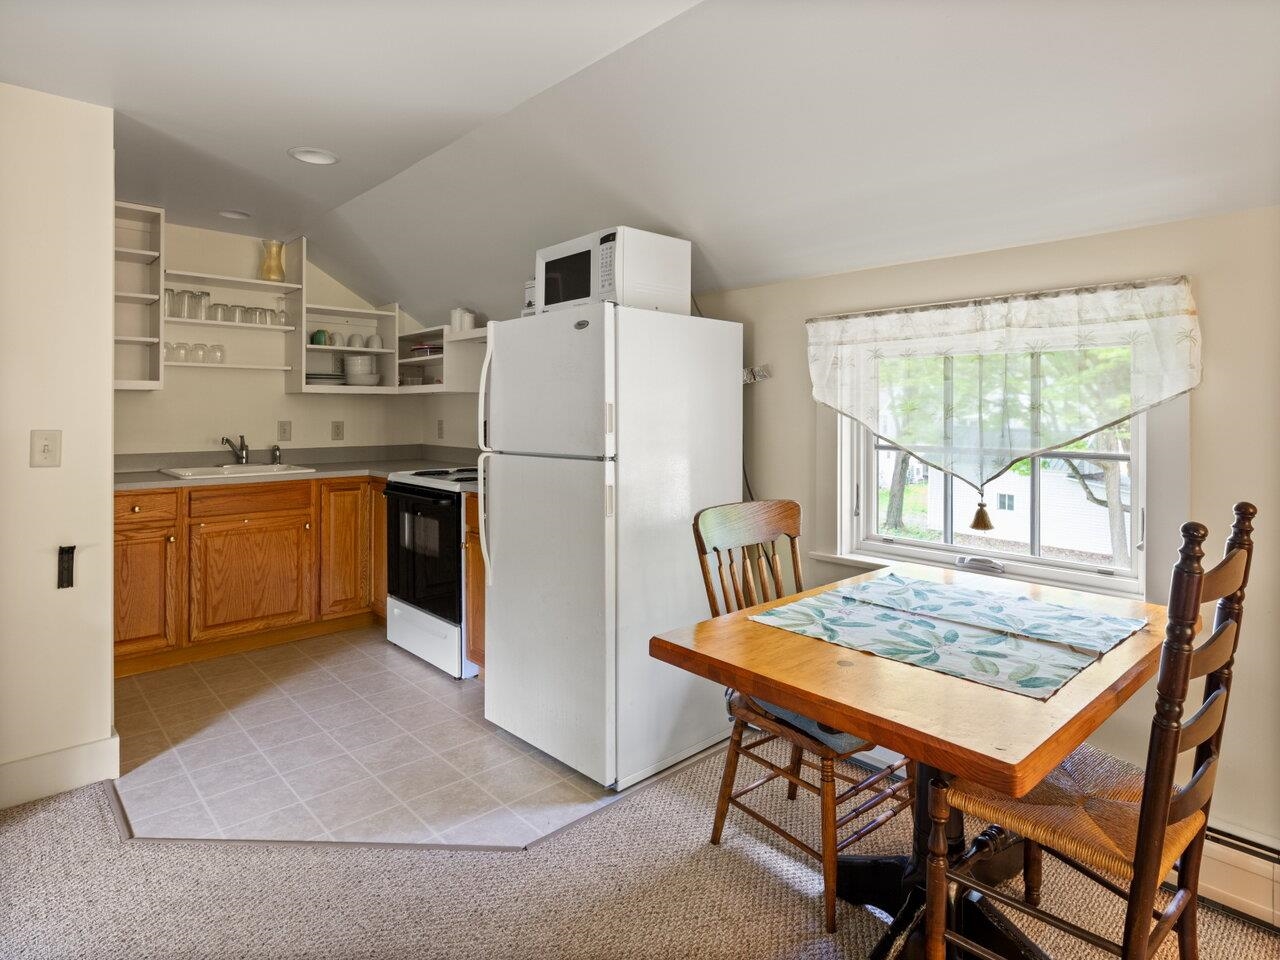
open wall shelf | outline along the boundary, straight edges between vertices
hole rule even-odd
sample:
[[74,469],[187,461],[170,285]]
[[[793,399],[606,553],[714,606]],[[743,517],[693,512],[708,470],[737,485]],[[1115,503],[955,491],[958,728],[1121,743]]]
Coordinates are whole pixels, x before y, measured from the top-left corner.
[[163,366],[161,360],[161,345],[164,337],[162,311],[164,211],[159,208],[118,201],[115,205],[114,240],[115,287],[114,298],[114,387],[119,390],[155,390],[163,387]]
[[166,282],[192,285],[199,287],[207,287],[242,290],[280,294],[285,294],[301,291],[302,283],[270,281],[180,270],[165,270]]
[[[163,388],[166,368],[284,372],[285,389],[288,393],[398,395],[477,392],[487,333],[484,329],[454,333],[445,325],[416,330],[403,329],[412,323],[394,302],[375,307],[308,303],[306,296],[306,239],[300,236],[284,246],[285,281],[277,281],[166,267],[163,209],[119,201],[116,205],[115,258],[115,387],[120,390],[154,390]],[[214,301],[287,310],[289,325],[260,325],[164,316],[164,288],[206,291]],[[214,341],[225,348],[227,360],[221,364],[163,360],[165,342]],[[369,357],[380,382],[374,386],[357,386],[336,381],[306,383],[308,373],[340,373],[346,359]],[[344,338],[378,336],[381,347],[312,344],[310,337],[322,329]],[[440,343],[440,352],[427,357],[411,355],[410,346],[423,342]],[[282,334],[282,341],[259,334]]]

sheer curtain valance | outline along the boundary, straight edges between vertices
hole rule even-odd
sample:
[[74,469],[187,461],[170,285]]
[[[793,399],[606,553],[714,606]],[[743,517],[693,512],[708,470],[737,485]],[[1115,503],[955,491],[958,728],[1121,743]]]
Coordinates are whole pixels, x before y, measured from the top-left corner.
[[[979,490],[1017,462],[1042,451],[1062,447],[1195,387],[1200,379],[1200,330],[1188,278],[1175,277],[881,310],[807,320],[809,362],[814,398],[865,425],[880,437]],[[974,525],[989,524],[981,508]]]

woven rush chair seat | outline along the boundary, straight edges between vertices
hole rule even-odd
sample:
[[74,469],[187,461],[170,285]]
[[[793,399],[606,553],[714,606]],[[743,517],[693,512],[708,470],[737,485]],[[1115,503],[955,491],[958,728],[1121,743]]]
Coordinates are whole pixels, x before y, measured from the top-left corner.
[[[952,806],[985,821],[997,823],[1033,841],[1062,852],[1100,871],[1129,881],[1133,878],[1139,815],[1143,792],[1144,770],[1086,744],[1080,746],[1028,794],[1017,800],[963,780],[954,781],[946,794]],[[1206,823],[1204,813],[1198,809],[1189,816],[1167,826],[1158,874],[1164,876]]]

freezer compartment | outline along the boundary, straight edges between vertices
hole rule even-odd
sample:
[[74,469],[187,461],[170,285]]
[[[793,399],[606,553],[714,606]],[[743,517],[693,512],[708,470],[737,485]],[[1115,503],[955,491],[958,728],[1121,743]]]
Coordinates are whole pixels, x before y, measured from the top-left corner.
[[613,440],[615,307],[611,304],[595,304],[490,324],[486,408],[488,449],[501,452],[566,457],[609,457],[615,453]]
[[485,718],[600,783],[609,786],[616,778],[615,663],[616,659],[614,469],[613,462],[495,454],[485,460],[486,543],[491,575],[486,597]]

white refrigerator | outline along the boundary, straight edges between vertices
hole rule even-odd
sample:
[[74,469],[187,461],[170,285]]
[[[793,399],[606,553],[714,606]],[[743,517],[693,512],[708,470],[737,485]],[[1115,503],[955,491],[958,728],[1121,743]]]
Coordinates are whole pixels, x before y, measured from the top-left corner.
[[486,558],[485,718],[601,784],[623,789],[724,738],[730,732],[720,687],[648,656],[651,635],[709,617],[690,523],[703,507],[742,499],[742,335],[736,323],[622,307],[605,302],[488,324],[488,350],[483,370],[480,405],[482,547]]

